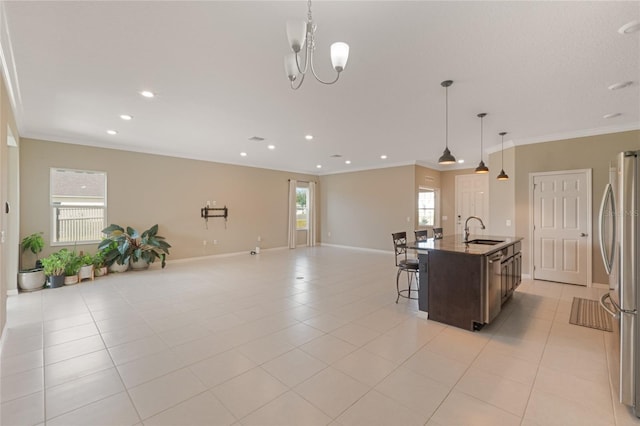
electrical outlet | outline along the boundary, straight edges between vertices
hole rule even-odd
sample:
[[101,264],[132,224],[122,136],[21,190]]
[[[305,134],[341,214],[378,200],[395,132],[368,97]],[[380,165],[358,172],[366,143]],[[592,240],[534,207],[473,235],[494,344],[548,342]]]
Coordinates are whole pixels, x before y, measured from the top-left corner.
[[211,202],[209,201],[206,202],[206,206],[208,209],[211,205]]
[[331,233],[329,230],[328,235],[328,237],[331,237]]
[[261,242],[261,237],[262,236],[258,235],[257,240],[259,242]]
[[506,226],[509,227],[511,226],[511,220],[507,219],[506,222]]
[[203,246],[206,246],[207,244],[207,240],[203,240]]
[[215,238],[213,241],[214,246],[215,245],[219,244],[218,243],[218,242]]
[[214,208],[217,204],[218,203],[214,200],[213,202],[212,200],[212,206],[214,206]]

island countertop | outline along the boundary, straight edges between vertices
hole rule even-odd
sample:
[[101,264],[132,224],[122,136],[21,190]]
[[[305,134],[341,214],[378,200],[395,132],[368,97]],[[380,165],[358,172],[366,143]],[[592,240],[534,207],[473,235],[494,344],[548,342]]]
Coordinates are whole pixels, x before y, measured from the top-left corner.
[[500,242],[492,245],[482,244],[464,243],[464,235],[454,235],[452,236],[446,236],[441,239],[437,239],[430,238],[426,241],[414,242],[408,244],[408,248],[417,250],[419,254],[422,251],[443,251],[468,254],[473,255],[486,255],[497,251],[524,239],[521,237],[511,237],[487,235],[470,235],[470,240],[478,239],[487,240],[495,240]]

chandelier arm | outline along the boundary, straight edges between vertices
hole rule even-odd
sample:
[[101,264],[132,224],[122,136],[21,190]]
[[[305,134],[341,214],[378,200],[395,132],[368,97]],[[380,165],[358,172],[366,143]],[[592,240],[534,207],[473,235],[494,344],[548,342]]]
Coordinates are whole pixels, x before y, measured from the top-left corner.
[[301,74],[301,79],[300,77],[299,82],[297,86],[294,83],[295,80],[290,82],[292,90],[298,90],[301,86],[304,80],[305,74]]
[[338,73],[333,81],[325,81],[320,78],[316,73],[314,66],[313,57],[313,55],[311,55],[310,60],[310,67],[313,74],[317,81],[318,81],[323,84],[328,85],[329,85],[333,84],[337,82],[340,76],[340,72],[336,72]]

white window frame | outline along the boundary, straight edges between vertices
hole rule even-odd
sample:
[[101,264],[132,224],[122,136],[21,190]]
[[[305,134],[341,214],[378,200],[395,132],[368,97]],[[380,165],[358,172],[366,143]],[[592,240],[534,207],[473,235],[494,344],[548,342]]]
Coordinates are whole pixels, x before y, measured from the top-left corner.
[[[416,219],[418,228],[431,228],[440,226],[440,192],[439,188],[424,187],[420,186],[416,195]],[[420,222],[420,214],[421,210],[419,203],[420,192],[433,192],[434,196],[434,221],[433,225],[422,225]]]
[[56,209],[61,206],[53,202],[53,181],[52,177],[53,171],[59,170],[75,172],[102,174],[104,175],[105,188],[104,193],[104,206],[91,206],[103,210],[103,228],[107,226],[108,222],[108,204],[107,200],[108,176],[106,171],[77,169],[62,167],[51,167],[49,175],[49,193],[50,227],[50,246],[86,245],[99,243],[102,239],[71,241],[55,241],[56,237],[57,224],[56,223]]

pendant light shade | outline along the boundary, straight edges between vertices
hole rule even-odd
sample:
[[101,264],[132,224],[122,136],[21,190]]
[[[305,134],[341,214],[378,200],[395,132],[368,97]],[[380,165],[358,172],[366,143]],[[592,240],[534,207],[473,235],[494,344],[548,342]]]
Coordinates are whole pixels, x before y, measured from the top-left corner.
[[501,167],[501,171],[499,175],[497,176],[497,180],[501,181],[505,181],[509,179],[509,176],[505,173],[504,168],[504,136],[508,133],[506,132],[502,132],[498,134],[501,136],[502,140],[502,151],[501,155],[502,155]]
[[456,159],[451,153],[448,147],[448,87],[453,84],[453,80],[446,80],[441,83],[441,86],[445,88],[446,103],[445,116],[445,149],[442,156],[439,158],[438,163],[442,165],[454,164],[456,163]]
[[475,173],[480,174],[485,174],[489,172],[488,168],[483,161],[482,156],[483,158],[483,118],[488,114],[484,113],[481,113],[477,115],[480,119],[481,123],[481,151],[480,149],[481,158],[480,162],[478,166],[475,170]]

